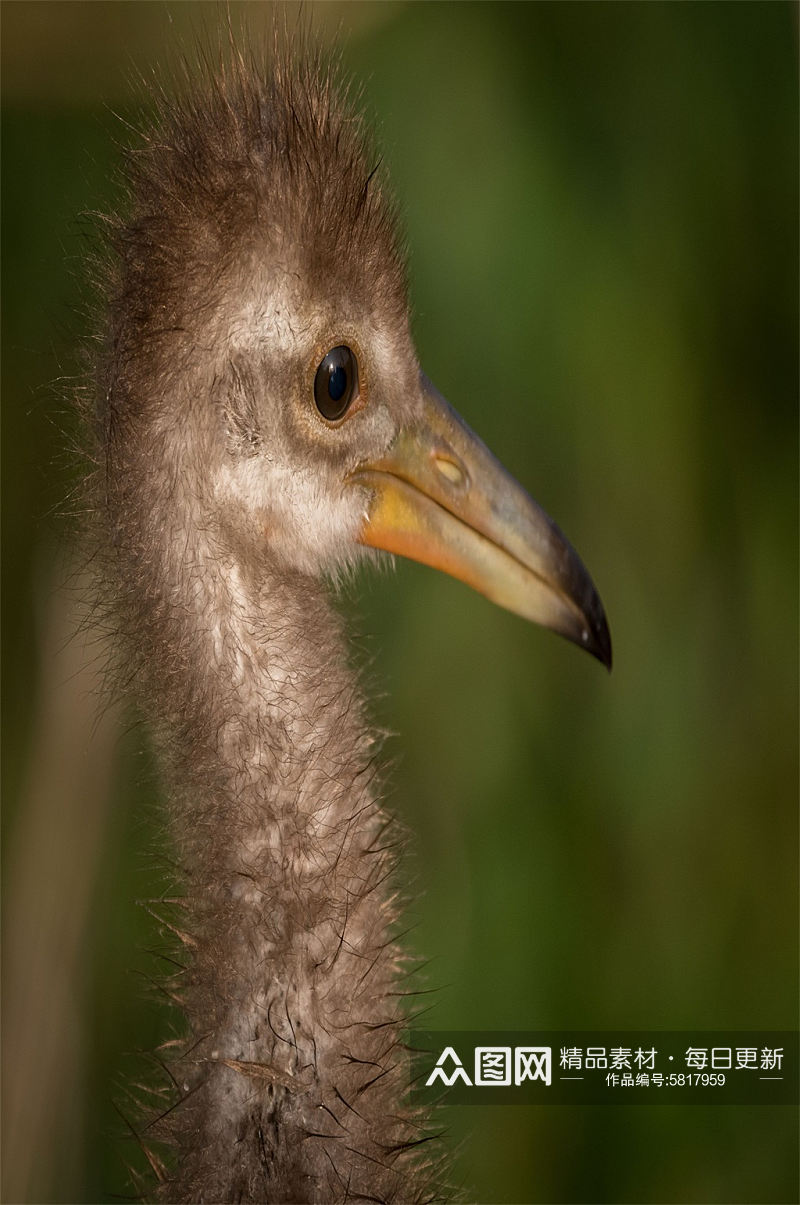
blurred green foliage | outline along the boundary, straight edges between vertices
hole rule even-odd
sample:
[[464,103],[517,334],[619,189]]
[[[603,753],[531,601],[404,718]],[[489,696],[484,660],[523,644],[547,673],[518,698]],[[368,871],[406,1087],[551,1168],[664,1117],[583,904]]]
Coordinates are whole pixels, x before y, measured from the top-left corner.
[[[791,4],[545,4],[342,5],[313,13],[324,29],[341,19],[346,65],[363,83],[408,231],[415,333],[425,371],[573,539],[606,602],[616,649],[612,678],[574,649],[415,564],[361,583],[347,603],[379,689],[376,717],[395,732],[391,802],[413,831],[411,945],[430,964],[424,983],[442,988],[425,1023],[437,1028],[617,1028],[792,1027],[796,1024],[797,544],[797,12]],[[83,212],[108,206],[126,120],[147,100],[126,79],[217,18],[207,5],[7,4],[3,13],[4,770],[7,828],[12,840],[36,722],[37,614],[45,604],[53,549],[68,537],[53,512],[68,491],[73,470],[63,464],[64,404],[51,382],[72,371],[85,298]],[[797,1199],[795,1110],[694,1107],[452,1110],[447,1123],[464,1140],[457,1173],[479,1201],[783,1202]],[[112,823],[98,885],[83,998],[89,1057],[79,1108],[86,1111],[85,1150],[70,1153],[48,1199],[97,1202],[127,1191],[114,1135],[124,1130],[111,1105],[129,1050],[155,1044],[164,1024],[132,975],[158,937],[134,899],[149,894],[153,787],[136,732],[122,741]]]

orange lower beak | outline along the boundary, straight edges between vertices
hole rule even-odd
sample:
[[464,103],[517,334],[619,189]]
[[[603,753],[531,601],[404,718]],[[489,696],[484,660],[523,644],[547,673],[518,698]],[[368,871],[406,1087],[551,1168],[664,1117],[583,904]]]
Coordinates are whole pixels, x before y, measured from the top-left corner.
[[366,486],[372,496],[360,537],[363,544],[420,561],[460,579],[501,606],[557,632],[589,651],[610,669],[612,660],[611,640],[601,600],[581,560],[555,524],[510,475],[423,375],[422,379],[423,419],[399,432],[384,458],[361,465],[348,478],[348,483]]

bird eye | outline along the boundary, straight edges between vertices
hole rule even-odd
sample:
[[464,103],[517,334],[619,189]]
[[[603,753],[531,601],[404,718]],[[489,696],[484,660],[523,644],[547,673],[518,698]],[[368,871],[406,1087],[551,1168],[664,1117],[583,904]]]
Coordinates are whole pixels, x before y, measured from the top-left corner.
[[355,356],[347,346],[342,345],[334,348],[327,353],[317,369],[314,386],[315,403],[320,414],[329,421],[336,421],[345,415],[352,401],[358,394],[358,368]]

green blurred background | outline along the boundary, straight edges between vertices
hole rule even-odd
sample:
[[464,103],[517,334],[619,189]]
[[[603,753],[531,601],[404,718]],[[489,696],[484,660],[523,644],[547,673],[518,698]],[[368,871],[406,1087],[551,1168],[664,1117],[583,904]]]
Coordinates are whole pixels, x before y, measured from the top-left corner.
[[[359,78],[408,227],[415,334],[425,371],[576,543],[603,594],[615,642],[614,673],[445,578],[407,562],[351,591],[359,642],[373,660],[377,719],[395,732],[391,803],[414,833],[410,942],[436,992],[426,1025],[477,1029],[795,1027],[797,1015],[797,22],[792,4],[540,4],[307,4],[324,38],[340,29],[347,67]],[[145,988],[160,933],[136,899],[153,894],[158,815],[145,738],[124,713],[93,719],[97,648],[70,637],[77,607],[63,506],[75,477],[68,452],[70,377],[85,321],[87,212],[112,202],[119,143],[148,100],[134,80],[223,16],[213,4],[6,3],[3,7],[3,359],[6,1176],[5,1200],[105,1202],[126,1193],[125,1127],[112,1102],[123,1098],[129,1052],[156,1044],[165,1019]],[[797,1200],[795,1109],[698,1107],[452,1109],[446,1121],[461,1144],[456,1173],[472,1199],[488,1202],[787,1202]],[[247,7],[254,30],[270,19],[264,6]]]

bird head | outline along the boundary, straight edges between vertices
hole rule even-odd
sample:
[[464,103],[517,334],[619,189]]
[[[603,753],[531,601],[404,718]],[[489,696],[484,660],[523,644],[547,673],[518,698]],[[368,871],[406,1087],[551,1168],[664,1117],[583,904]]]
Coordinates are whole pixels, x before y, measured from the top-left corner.
[[158,131],[132,164],[135,217],[121,239],[123,272],[118,301],[114,361],[155,460],[164,446],[193,467],[195,507],[254,564],[262,557],[289,572],[311,575],[334,573],[372,549],[407,556],[452,574],[500,605],[566,636],[611,667],[611,643],[602,604],[584,565],[560,531],[440,395],[419,367],[410,331],[405,272],[395,216],[362,129],[327,70],[305,62],[279,65],[268,78],[244,66],[162,116]]

